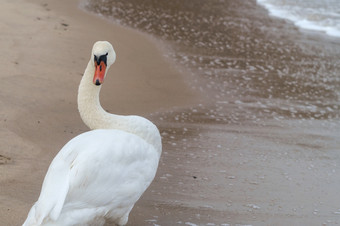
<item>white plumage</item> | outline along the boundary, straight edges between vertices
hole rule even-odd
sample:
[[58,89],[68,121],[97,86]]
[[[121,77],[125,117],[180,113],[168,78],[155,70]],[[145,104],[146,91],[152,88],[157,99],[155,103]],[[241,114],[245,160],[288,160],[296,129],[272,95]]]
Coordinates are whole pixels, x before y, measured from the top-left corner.
[[[79,88],[78,97],[78,107],[83,121],[93,130],[79,135],[68,142],[60,151],[53,160],[45,177],[39,199],[32,207],[23,226],[52,225],[68,226],[77,225],[103,225],[107,218],[119,225],[125,225],[128,220],[128,216],[135,203],[151,183],[156,173],[161,152],[161,138],[156,126],[146,119],[138,116],[121,116],[107,113],[101,108],[99,100],[99,92],[103,78],[98,82],[95,78],[100,73],[105,73],[101,76],[106,76],[106,71],[115,60],[115,53],[110,42],[96,42],[91,53],[91,58],[85,72]],[[98,61],[99,57],[107,55],[101,58],[105,64]],[[103,66],[99,72],[99,65]]]

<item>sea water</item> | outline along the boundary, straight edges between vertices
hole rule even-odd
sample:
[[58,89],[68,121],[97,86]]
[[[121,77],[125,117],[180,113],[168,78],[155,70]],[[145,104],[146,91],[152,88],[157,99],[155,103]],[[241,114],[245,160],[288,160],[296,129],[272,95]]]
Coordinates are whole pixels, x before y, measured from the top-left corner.
[[278,17],[292,21],[295,25],[300,27],[304,29],[308,29],[317,31],[324,32],[328,35],[338,37],[340,38],[340,1],[336,0],[307,0],[257,0],[257,2],[267,8],[270,13],[274,16]]
[[[170,0],[147,0],[143,1],[133,0],[87,0],[84,7],[90,11],[108,18],[123,25],[138,29],[155,37],[167,43],[170,48],[165,52],[166,56],[174,60],[179,65],[191,70],[190,85],[194,88],[210,95],[210,105],[207,109],[214,112],[206,113],[206,119],[228,123],[235,123],[246,120],[259,123],[263,119],[326,119],[337,121],[339,114],[339,99],[340,85],[338,56],[340,49],[331,47],[326,51],[322,45],[311,45],[291,26],[276,22],[267,17],[265,10],[261,11],[254,1],[248,0],[241,1],[231,0]],[[339,4],[335,0],[321,1],[289,1],[259,0],[260,5],[265,5],[273,14],[292,18],[287,14],[299,16],[306,19],[296,19],[296,23],[300,24],[304,21],[313,21],[320,26],[328,21],[330,34],[335,34],[340,25],[338,16]]]

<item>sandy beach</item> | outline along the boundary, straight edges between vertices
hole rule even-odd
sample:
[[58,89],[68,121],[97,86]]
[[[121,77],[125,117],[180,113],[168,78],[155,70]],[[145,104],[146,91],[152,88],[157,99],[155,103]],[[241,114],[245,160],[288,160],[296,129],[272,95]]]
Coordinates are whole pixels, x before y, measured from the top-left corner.
[[[79,82],[89,59],[92,45],[96,40],[106,40],[112,43],[117,53],[117,62],[112,66],[102,89],[101,102],[106,111],[122,114],[142,115],[152,120],[159,128],[163,138],[163,153],[155,180],[135,206],[130,215],[128,225],[293,225],[340,225],[340,198],[337,194],[340,188],[339,164],[340,130],[339,123],[335,120],[340,110],[330,105],[331,110],[320,116],[313,112],[311,119],[304,119],[305,112],[297,108],[294,117],[283,117],[291,114],[291,106],[286,106],[287,102],[283,102],[277,115],[273,114],[278,109],[265,108],[258,110],[261,117],[255,118],[252,114],[262,103],[241,101],[232,95],[227,101],[218,101],[218,105],[212,107],[209,98],[218,94],[204,89],[212,84],[208,79],[192,84],[183,67],[166,59],[163,46],[152,38],[142,33],[113,23],[81,10],[77,0],[42,0],[16,1],[4,0],[0,5],[1,33],[0,37],[1,57],[0,130],[0,225],[12,226],[22,224],[31,206],[38,198],[45,173],[51,161],[65,143],[77,135],[88,130],[81,120],[77,108],[76,100]],[[330,39],[299,32],[290,24],[263,15],[269,27],[274,25],[278,32],[261,38],[270,40],[274,37],[277,43],[288,42],[292,47],[289,54],[284,53],[286,43],[276,46],[274,41],[263,46],[257,41],[244,39],[252,50],[268,48],[268,57],[253,50],[245,59],[238,39],[230,39],[232,60],[240,64],[240,72],[231,69],[229,74],[238,73],[245,79],[228,80],[228,86],[240,86],[245,98],[252,98],[247,92],[255,89],[250,85],[268,87],[285,81],[273,76],[273,71],[286,70],[273,61],[270,70],[267,63],[274,55],[283,65],[292,64],[292,71],[301,66],[297,62],[303,61],[307,68],[318,60],[318,54],[330,51],[329,60],[333,62],[339,47],[339,42]],[[247,65],[256,62],[268,71],[266,86],[261,81],[242,87],[250,79],[257,80],[257,68]],[[289,94],[283,84],[282,89],[273,94],[275,100]],[[332,92],[326,89],[317,91],[334,99],[334,106],[338,106],[337,97],[332,97]],[[337,64],[321,70],[337,73]],[[267,27],[253,28],[260,36]],[[244,1],[254,8],[256,4],[251,1]],[[257,9],[259,14],[266,14],[265,9]],[[299,49],[304,49],[306,54],[302,55]]]

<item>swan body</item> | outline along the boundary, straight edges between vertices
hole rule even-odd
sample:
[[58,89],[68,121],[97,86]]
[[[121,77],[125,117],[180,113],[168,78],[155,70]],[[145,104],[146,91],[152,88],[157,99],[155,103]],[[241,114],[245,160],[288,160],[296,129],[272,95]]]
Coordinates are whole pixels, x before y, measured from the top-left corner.
[[23,226],[33,226],[43,225],[48,226],[103,225],[107,219],[119,225],[125,225],[128,220],[128,216],[135,203],[151,183],[156,173],[161,152],[161,138],[157,127],[145,118],[137,116],[121,116],[108,113],[100,106],[99,97],[100,88],[106,75],[107,69],[114,63],[116,55],[111,44],[107,42],[96,42],[93,47],[90,60],[86,69],[78,90],[78,109],[85,124],[93,130],[79,135],[68,142],[55,157],[50,165],[44,180],[38,201],[33,205]]

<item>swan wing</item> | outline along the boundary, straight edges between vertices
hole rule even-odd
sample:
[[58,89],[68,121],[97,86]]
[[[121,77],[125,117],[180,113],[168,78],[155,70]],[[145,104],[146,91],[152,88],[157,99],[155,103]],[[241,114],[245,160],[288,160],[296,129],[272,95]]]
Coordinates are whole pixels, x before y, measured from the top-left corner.
[[77,208],[83,205],[87,207],[96,207],[105,206],[111,209],[119,209],[123,210],[131,208],[150,184],[154,177],[158,166],[159,156],[158,152],[152,146],[136,135],[117,130],[94,130],[81,135],[81,151],[77,152],[77,157],[73,158],[72,167],[70,174],[70,179],[69,192],[66,198],[66,202],[68,206],[77,205]]

